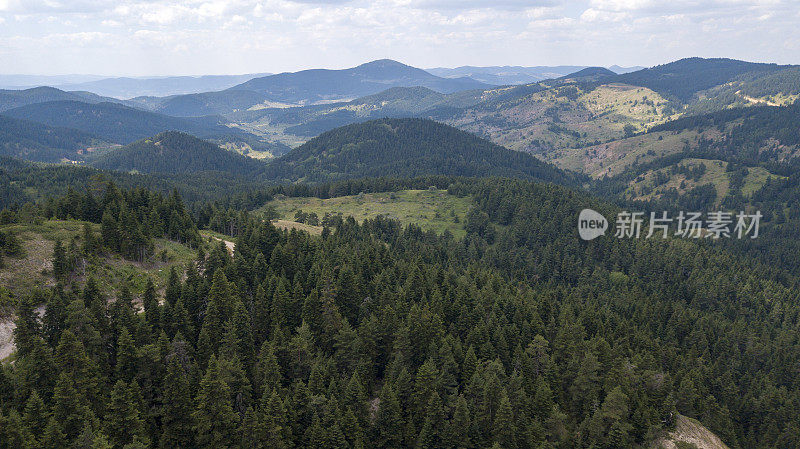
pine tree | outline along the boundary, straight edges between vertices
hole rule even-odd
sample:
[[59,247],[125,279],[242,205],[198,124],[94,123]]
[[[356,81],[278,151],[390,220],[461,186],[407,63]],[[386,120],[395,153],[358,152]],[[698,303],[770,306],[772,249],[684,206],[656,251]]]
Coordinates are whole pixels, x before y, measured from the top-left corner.
[[193,430],[194,426],[192,412],[194,408],[191,396],[191,387],[189,377],[188,368],[177,354],[173,354],[168,357],[167,371],[164,381],[164,408],[162,418],[162,427],[163,431],[159,443],[161,449],[177,449],[193,446]]
[[160,313],[158,301],[156,297],[154,285],[151,279],[148,279],[142,299],[143,307],[146,321],[152,328],[154,332],[158,332],[160,329]]
[[116,372],[119,379],[129,382],[135,378],[138,364],[136,348],[133,340],[127,328],[123,327],[120,333],[117,345],[117,355]]
[[49,409],[39,395],[37,391],[34,390],[28,398],[24,411],[23,420],[28,430],[34,435],[41,436],[44,432],[48,422],[50,415]]
[[452,419],[447,434],[449,445],[459,449],[467,449],[472,447],[470,414],[467,402],[463,395],[459,395],[455,405]]
[[61,240],[57,240],[54,247],[52,263],[53,267],[53,275],[57,281],[64,281],[68,273],[68,263],[66,253]]
[[119,228],[116,220],[109,209],[105,209],[101,221],[101,240],[104,247],[111,251],[119,251],[120,247],[119,238]]
[[515,442],[516,430],[514,418],[514,414],[511,403],[504,390],[500,400],[499,407],[496,414],[493,427],[493,440],[501,445],[504,449],[513,449],[517,447]]
[[90,225],[88,223],[84,223],[83,228],[83,237],[82,254],[84,258],[88,259],[95,255],[97,248],[97,243],[93,232]]
[[291,428],[288,424],[287,413],[286,409],[280,397],[276,391],[272,390],[271,392],[264,395],[261,402],[260,410],[258,419],[260,431],[259,436],[262,443],[267,448],[283,449],[291,446]]
[[433,449],[445,446],[445,440],[444,435],[446,415],[442,401],[438,393],[433,392],[430,397],[425,414],[425,418],[417,442],[416,447],[420,449]]
[[41,300],[36,296],[27,296],[21,301],[17,311],[17,318],[15,321],[16,327],[13,332],[14,340],[16,347],[16,352],[18,357],[24,357],[30,353],[36,340],[41,338],[41,329],[36,312],[34,302]]
[[104,424],[110,442],[116,447],[121,447],[134,442],[136,440],[142,441],[145,437],[144,427],[144,423],[141,417],[137,402],[137,393],[138,385],[132,381],[130,385],[119,379],[112,389]]
[[[57,285],[52,291],[46,305],[42,328],[45,339],[49,345],[55,347],[60,339],[61,333],[66,327],[66,318],[68,301],[61,285]],[[91,281],[91,277],[87,284]]]
[[383,386],[379,397],[380,401],[373,428],[373,435],[372,440],[376,448],[381,449],[392,449],[401,447],[402,441],[402,435],[399,430],[404,428],[404,423],[401,414],[400,405],[392,388],[388,383]]
[[63,431],[61,426],[55,417],[50,417],[40,439],[40,447],[43,449],[62,449],[68,446],[67,442],[67,438]]
[[[29,449],[33,449],[37,446],[37,442],[30,430],[25,424],[22,418],[16,410],[11,409],[4,425],[0,432],[0,436],[2,436],[2,441],[0,444],[5,443],[6,447],[10,448]],[[3,420],[2,415],[0,415],[0,424]]]
[[95,417],[89,405],[89,401],[80,389],[76,388],[72,379],[73,376],[66,372],[61,372],[60,376],[56,384],[53,397],[53,416],[58,424],[61,426],[65,435],[68,440],[74,440],[87,425],[93,425]]
[[[74,388],[77,395],[80,399],[79,403],[99,407],[98,399],[100,398],[100,382],[99,371],[96,364],[87,355],[83,345],[70,330],[65,330],[56,352],[56,363],[60,372],[59,383],[65,388]],[[69,379],[67,386],[63,380],[64,375]],[[68,435],[72,435],[66,425],[65,430]]]
[[283,378],[279,364],[274,352],[272,345],[269,341],[265,341],[262,345],[256,365],[254,369],[254,383],[255,391],[259,394],[266,394],[269,392],[280,388],[282,383]]
[[432,358],[428,358],[418,369],[414,384],[414,391],[412,400],[414,407],[413,412],[417,419],[418,425],[422,425],[428,403],[432,394],[437,391],[437,382],[439,373]]
[[200,448],[226,449],[234,447],[236,443],[236,416],[230,404],[230,390],[220,374],[220,370],[216,357],[212,355],[209,361],[208,368],[200,384],[200,388],[197,398],[197,408],[193,413],[196,440]]

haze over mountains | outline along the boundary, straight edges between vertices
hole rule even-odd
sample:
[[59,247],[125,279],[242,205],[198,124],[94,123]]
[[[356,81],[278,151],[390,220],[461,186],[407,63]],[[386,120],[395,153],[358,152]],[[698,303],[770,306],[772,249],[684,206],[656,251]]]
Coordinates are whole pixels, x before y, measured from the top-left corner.
[[[447,78],[460,77],[468,77],[487,84],[500,85],[510,85],[527,84],[554,78],[558,78],[579,71],[589,66],[536,66],[532,67],[512,66],[491,66],[485,67],[463,66],[454,68],[431,68],[426,70],[435,75]],[[644,68],[639,66],[629,67],[622,67],[614,65],[608,68],[615,73],[620,74],[640,70]]]

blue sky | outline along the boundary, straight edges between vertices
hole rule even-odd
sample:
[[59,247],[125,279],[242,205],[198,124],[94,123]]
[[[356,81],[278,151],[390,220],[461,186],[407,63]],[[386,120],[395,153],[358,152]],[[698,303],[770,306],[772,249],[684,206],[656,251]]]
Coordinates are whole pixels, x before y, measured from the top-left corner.
[[565,1],[549,0],[351,0],[187,0],[0,0],[0,73],[45,74],[89,73],[107,75],[219,74],[292,71],[312,67],[344,68],[378,58],[391,58],[419,67],[474,65],[653,65],[689,56],[726,57],[765,62],[800,63],[800,3],[796,0],[592,0]]

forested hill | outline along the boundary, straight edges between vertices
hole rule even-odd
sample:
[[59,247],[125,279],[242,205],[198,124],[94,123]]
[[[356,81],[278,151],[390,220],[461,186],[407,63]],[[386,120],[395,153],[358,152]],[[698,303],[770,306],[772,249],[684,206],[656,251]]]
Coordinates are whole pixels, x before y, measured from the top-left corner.
[[[786,107],[764,106],[730,109],[709,114],[686,117],[654,127],[649,132],[669,131],[678,132],[689,129],[698,130],[716,128],[723,134],[723,138],[699,142],[699,150],[721,159],[735,161],[753,165],[761,163],[766,164],[785,175],[793,174],[794,170],[785,165],[795,166],[799,163],[798,152],[800,145],[800,101]],[[784,164],[784,167],[777,166],[778,163]]]
[[79,101],[54,101],[39,103],[17,108],[4,112],[4,114],[16,118],[38,122],[51,126],[72,128],[93,134],[112,142],[126,144],[136,140],[152,136],[160,132],[171,130],[186,132],[202,137],[236,134],[243,134],[243,132],[221,125],[222,119],[217,117],[177,118],[132,108],[122,105],[108,102],[92,104]]
[[[0,440],[7,447],[93,447],[85,441],[101,441],[96,447],[131,448],[550,448],[554,449],[643,448],[675,424],[677,413],[697,418],[732,448],[796,448],[800,443],[800,386],[795,372],[800,351],[796,278],[700,242],[679,239],[627,240],[606,236],[590,242],[580,241],[573,226],[579,210],[588,206],[609,216],[616,210],[579,192],[558,186],[514,180],[474,179],[453,182],[447,192],[475,203],[465,220],[466,237],[459,241],[381,217],[362,222],[332,217],[321,236],[281,231],[259,218],[239,222],[234,258],[222,245],[200,253],[184,272],[171,272],[162,291],[151,286],[113,288],[69,273],[50,292],[35,291],[19,302],[14,363],[0,365]],[[122,248],[137,235],[114,230],[139,227],[174,240],[173,228],[196,234],[179,198],[107,189],[105,194],[70,192],[33,211],[46,218],[78,217],[100,223],[99,234],[90,227],[67,254],[92,244],[131,257]],[[7,220],[22,221],[25,216],[6,211]],[[34,311],[39,303],[47,305],[43,318]]]
[[0,115],[0,155],[17,157],[33,161],[50,162],[57,162],[64,158],[75,159],[79,150],[85,149],[100,142],[100,139],[81,131],[67,128],[51,127],[38,123],[13,118]]
[[143,173],[158,173],[181,174],[208,171],[217,171],[235,175],[250,175],[264,169],[264,163],[223,149],[214,144],[184,133],[169,130],[147,139],[140,140],[118,150],[104,154],[93,163],[96,168],[126,171],[137,171]]
[[613,81],[649,88],[663,95],[686,102],[691,99],[693,95],[700,91],[724,84],[745,75],[761,76],[780,71],[792,67],[773,64],[756,63],[722,58],[705,59],[701,58],[685,58],[678,61],[616,76]]
[[574,181],[573,176],[523,153],[510,150],[449,126],[425,119],[381,119],[342,127],[322,134],[271,163],[267,168],[267,178],[279,181],[289,181],[322,182],[342,179],[381,176],[408,177],[430,175],[480,176],[498,176],[534,179],[568,185]]

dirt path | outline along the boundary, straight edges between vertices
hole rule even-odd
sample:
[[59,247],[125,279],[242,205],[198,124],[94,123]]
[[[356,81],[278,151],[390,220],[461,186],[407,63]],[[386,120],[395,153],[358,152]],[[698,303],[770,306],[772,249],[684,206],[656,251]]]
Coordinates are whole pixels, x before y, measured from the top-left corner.
[[215,240],[224,242],[229,253],[230,254],[232,255],[234,251],[235,247],[235,243],[231,241],[225,240],[209,234],[204,234],[200,233],[205,237],[210,237]]
[[736,94],[747,101],[753,104],[764,104],[770,106],[780,106],[780,104],[766,100],[759,99],[751,97],[748,96],[740,93],[740,91],[737,91]]

